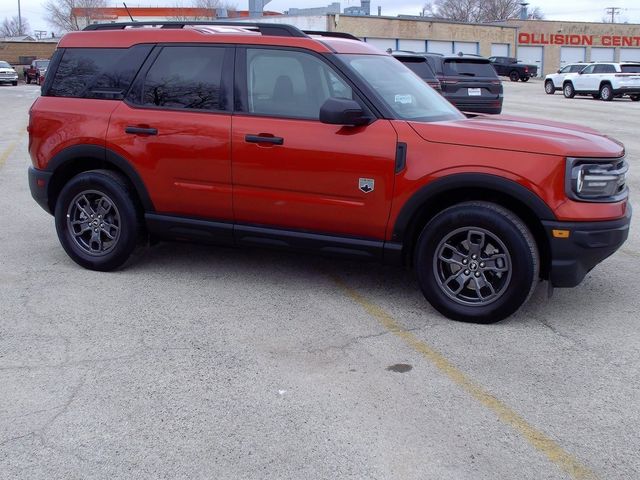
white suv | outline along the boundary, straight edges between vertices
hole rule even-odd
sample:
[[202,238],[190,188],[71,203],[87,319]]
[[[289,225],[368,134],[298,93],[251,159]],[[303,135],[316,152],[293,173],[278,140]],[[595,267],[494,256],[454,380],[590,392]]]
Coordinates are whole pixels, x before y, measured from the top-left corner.
[[616,97],[629,96],[632,101],[640,101],[640,63],[598,63],[589,65],[576,74],[568,74],[563,81],[563,93],[566,98],[572,98],[576,95],[591,95],[595,98],[599,98],[605,101],[609,101]]
[[563,90],[563,83],[568,74],[574,73],[578,73],[588,65],[587,63],[571,63],[566,65],[553,74],[549,74],[545,76],[544,86],[546,94],[554,94],[556,90]]

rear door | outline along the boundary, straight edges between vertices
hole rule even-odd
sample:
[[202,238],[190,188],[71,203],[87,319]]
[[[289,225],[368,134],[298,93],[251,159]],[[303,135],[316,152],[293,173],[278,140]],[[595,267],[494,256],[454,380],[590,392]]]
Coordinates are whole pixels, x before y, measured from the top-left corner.
[[211,45],[164,45],[156,48],[141,70],[126,100],[112,114],[107,135],[107,148],[117,153],[129,161],[142,177],[158,213],[231,221],[233,219],[231,201],[231,171],[230,154],[232,73],[233,69],[233,48]]
[[366,126],[352,127],[324,124],[319,121],[320,106],[330,97],[353,98],[367,108],[347,80],[321,57],[311,52],[282,48],[239,48],[236,63],[236,84],[240,97],[236,103],[232,129],[233,195],[234,212],[237,224],[236,230],[239,243],[243,243],[250,224],[290,230],[343,235],[383,240],[392,198],[397,134],[388,120],[378,119]]

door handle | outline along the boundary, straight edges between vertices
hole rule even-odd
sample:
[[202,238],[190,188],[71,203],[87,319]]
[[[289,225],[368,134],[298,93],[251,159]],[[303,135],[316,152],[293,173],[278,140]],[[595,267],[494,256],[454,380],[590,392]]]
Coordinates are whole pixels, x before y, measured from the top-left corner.
[[156,128],[140,127],[130,126],[125,127],[125,132],[129,134],[134,134],[153,135],[157,135],[158,132]]
[[276,145],[283,145],[284,141],[283,137],[266,136],[262,134],[258,135],[251,135],[249,134],[245,136],[245,142],[252,143],[268,143]]

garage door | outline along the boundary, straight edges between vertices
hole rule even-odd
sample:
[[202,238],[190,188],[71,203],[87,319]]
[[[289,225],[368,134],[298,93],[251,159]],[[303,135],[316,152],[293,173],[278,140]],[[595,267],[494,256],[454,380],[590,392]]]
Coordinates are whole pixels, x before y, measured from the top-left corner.
[[538,76],[543,76],[543,47],[539,46],[519,46],[517,52],[517,58],[524,63],[538,66]]
[[479,53],[478,43],[474,42],[454,42],[454,53],[457,54],[461,52],[465,54],[473,54],[475,55]]
[[398,42],[398,50],[417,52],[426,52],[426,40],[408,40],[400,39]]
[[396,50],[396,39],[370,38],[365,38],[365,42],[381,50],[381,51],[385,51],[390,48],[392,50]]
[[560,68],[569,63],[573,63],[584,62],[586,59],[586,47],[560,47]]
[[492,43],[491,46],[491,56],[500,56],[509,57],[510,51],[510,44],[496,43]]
[[615,49],[606,47],[591,47],[591,56],[590,61],[597,62],[595,61],[606,62],[614,62]]
[[620,48],[620,62],[640,62],[640,49],[636,48]]
[[453,42],[432,40],[427,40],[427,51],[433,53],[439,53],[448,55],[453,53]]

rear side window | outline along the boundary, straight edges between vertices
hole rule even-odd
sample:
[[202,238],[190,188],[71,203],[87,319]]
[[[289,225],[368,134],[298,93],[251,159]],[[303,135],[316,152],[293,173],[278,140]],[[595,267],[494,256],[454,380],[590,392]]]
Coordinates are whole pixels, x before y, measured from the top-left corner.
[[454,75],[476,77],[498,77],[492,65],[488,62],[465,61],[455,60],[447,60],[444,64],[444,75]]
[[430,80],[435,79],[435,75],[424,58],[400,57],[399,59],[402,63],[416,74],[423,79]]
[[143,106],[198,110],[225,110],[224,94],[222,84],[223,65],[226,51],[226,47],[204,46],[168,46],[163,48],[146,75],[142,89],[142,102]]
[[640,73],[640,64],[636,65],[621,65],[621,72],[624,73]]
[[51,96],[112,99],[122,99],[143,62],[151,50],[151,45],[139,45],[128,48],[69,48],[65,50],[47,94]]

